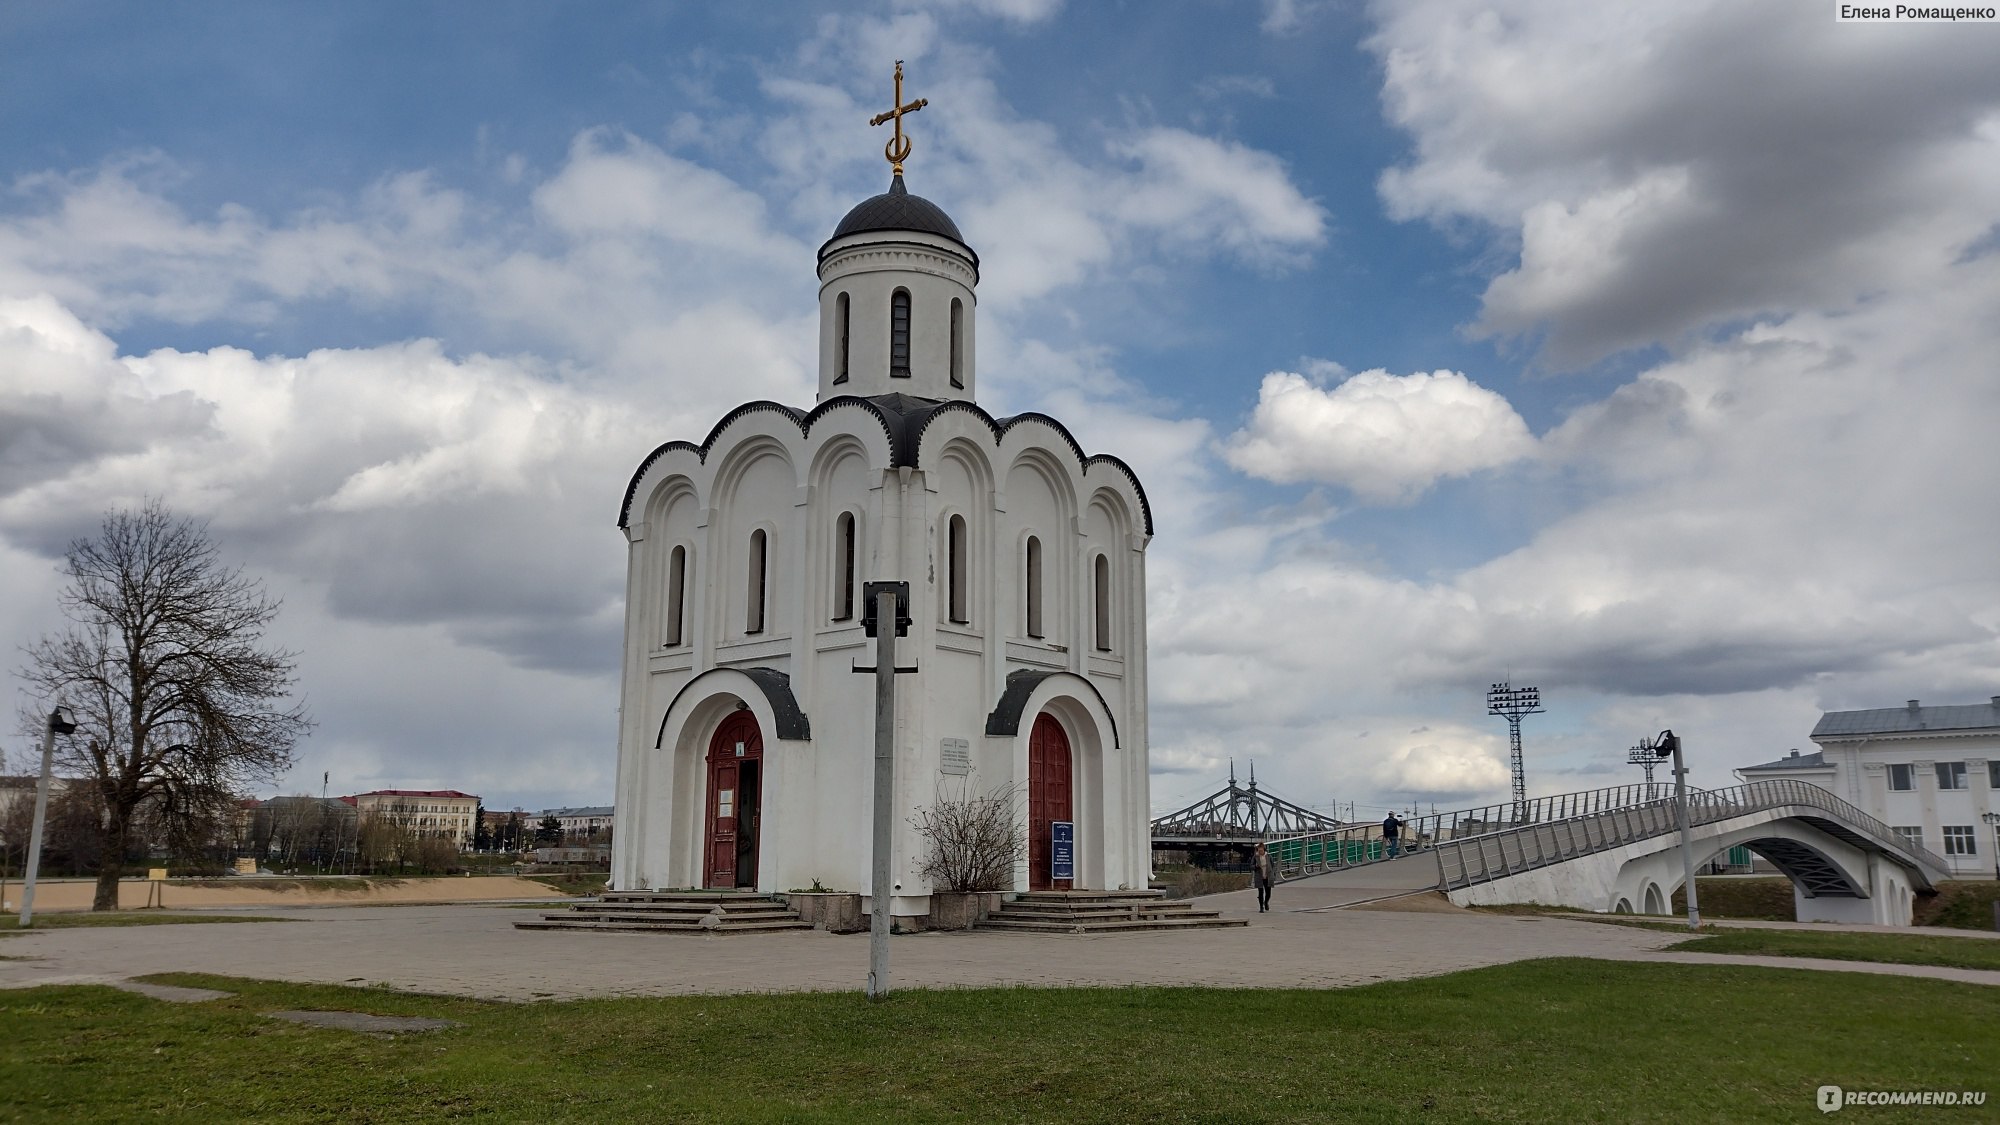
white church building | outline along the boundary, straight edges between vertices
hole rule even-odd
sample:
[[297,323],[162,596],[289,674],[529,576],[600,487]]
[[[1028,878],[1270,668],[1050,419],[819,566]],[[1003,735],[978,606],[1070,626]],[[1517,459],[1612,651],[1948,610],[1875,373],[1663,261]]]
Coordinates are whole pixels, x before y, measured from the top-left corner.
[[[908,581],[912,624],[897,646],[897,691],[892,914],[927,915],[931,889],[919,873],[925,847],[910,821],[939,797],[1010,792],[1029,852],[1013,873],[1014,890],[1144,888],[1149,876],[1145,557],[1153,522],[1137,476],[1116,457],[1086,454],[1059,420],[1036,413],[996,419],[976,403],[978,257],[942,208],[906,190],[899,160],[888,191],[855,205],[818,252],[820,372],[816,406],[750,401],[727,413],[700,442],[668,441],[643,459],[625,492],[619,518],[629,549],[612,884],[615,890],[742,888],[774,893],[815,886],[870,895],[875,718],[873,677],[852,670],[875,662],[861,622],[864,581]],[[1049,840],[1058,823],[1074,832],[1074,880],[1053,880]]]

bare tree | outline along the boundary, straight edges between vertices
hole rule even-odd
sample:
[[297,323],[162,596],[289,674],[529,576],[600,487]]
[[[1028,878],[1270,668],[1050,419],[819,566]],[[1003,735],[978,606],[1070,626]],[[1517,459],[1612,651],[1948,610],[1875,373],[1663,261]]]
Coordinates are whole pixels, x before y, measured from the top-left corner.
[[289,767],[292,747],[311,727],[302,703],[289,703],[297,654],[258,644],[281,605],[237,569],[224,569],[204,523],[173,515],[154,499],[137,509],[108,513],[96,538],[73,540],[66,554],[67,585],[59,596],[69,627],[29,645],[22,677],[42,702],[64,701],[74,712],[80,727],[63,748],[63,767],[96,791],[102,807],[101,846],[93,910],[116,910],[118,877],[141,812],[177,844],[195,840],[224,814],[232,795]]
[[397,859],[409,846],[408,831],[380,812],[372,811],[361,814],[356,827],[355,847],[357,863],[373,873]]
[[987,793],[948,795],[940,788],[934,803],[917,814],[911,822],[928,845],[920,870],[934,889],[949,892],[977,892],[1005,890],[1012,886],[1014,867],[1026,850],[1025,829],[1016,821],[1013,789],[1003,785]]

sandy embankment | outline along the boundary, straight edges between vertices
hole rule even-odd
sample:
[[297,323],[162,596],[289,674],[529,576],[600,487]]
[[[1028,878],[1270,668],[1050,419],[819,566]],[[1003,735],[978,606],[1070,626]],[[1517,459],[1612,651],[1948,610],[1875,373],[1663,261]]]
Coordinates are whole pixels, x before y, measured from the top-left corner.
[[[364,885],[358,879],[301,879],[245,877],[165,883],[162,892],[167,910],[213,907],[346,906],[409,903],[446,903],[530,899],[564,899],[569,897],[540,882],[512,876],[464,876],[371,881]],[[88,880],[38,881],[35,900],[36,912],[89,909],[96,884]],[[144,880],[128,879],[120,882],[120,908],[130,909],[147,906],[151,884]],[[17,877],[6,882],[2,910],[19,910],[22,885]]]

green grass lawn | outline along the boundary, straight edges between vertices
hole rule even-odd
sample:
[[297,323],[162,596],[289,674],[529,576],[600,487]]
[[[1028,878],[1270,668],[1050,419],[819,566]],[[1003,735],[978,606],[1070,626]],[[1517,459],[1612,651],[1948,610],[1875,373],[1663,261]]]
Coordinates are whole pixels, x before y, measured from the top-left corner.
[[2000,939],[1962,938],[1920,934],[1896,934],[1783,930],[1725,929],[1721,932],[1679,943],[1670,948],[1695,952],[1768,955],[1955,967],[1969,969],[2000,970]]
[[18,913],[0,916],[0,933],[19,933],[48,929],[113,927],[176,924],[270,922],[289,921],[282,918],[250,915],[173,913],[154,910],[142,911],[126,910],[111,912],[61,912],[36,914],[28,931],[20,929]]
[[[611,1000],[511,1005],[388,992],[175,975],[161,981],[236,990],[236,997],[198,1005],[170,1004],[97,986],[56,986],[0,994],[0,1119],[31,1121],[397,1121],[473,1117],[512,1121],[1097,1121],[1238,1123],[1272,1121],[1793,1121],[1812,1118],[1815,1088],[1976,1089],[2000,1086],[2000,989],[1896,977],[1563,959],[1476,970],[1436,978],[1330,991],[1131,989],[910,991],[873,1006],[853,993]],[[463,1028],[385,1038],[267,1020],[260,1012],[304,1007],[459,1019]],[[1868,1120],[1938,1120],[1937,1109],[1869,1109]]]

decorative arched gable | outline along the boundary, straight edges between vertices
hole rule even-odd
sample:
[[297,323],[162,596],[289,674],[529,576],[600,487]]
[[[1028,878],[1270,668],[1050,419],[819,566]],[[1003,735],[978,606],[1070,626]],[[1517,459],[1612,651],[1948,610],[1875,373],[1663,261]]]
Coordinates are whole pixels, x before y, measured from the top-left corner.
[[[1123,460],[1106,454],[1086,455],[1069,430],[1055,419],[1038,412],[997,420],[976,404],[964,400],[940,401],[893,394],[871,397],[839,396],[826,400],[807,413],[769,400],[743,404],[724,416],[699,445],[679,440],[660,445],[642,461],[628,484],[617,519],[619,528],[629,527],[632,507],[649,472],[670,466],[677,455],[702,466],[730,429],[743,420],[770,413],[790,422],[800,438],[810,441],[822,421],[839,414],[843,430],[853,432],[855,425],[847,420],[857,411],[879,426],[887,446],[884,467],[926,467],[926,437],[934,425],[943,420],[966,423],[942,428],[961,433],[976,427],[988,433],[997,450],[1014,430],[1045,429],[1054,443],[1066,448],[1076,464],[1082,484],[1095,487],[1108,474],[1105,485],[1119,492],[1129,490],[1129,502],[1139,511],[1146,537],[1154,532],[1151,508],[1138,477]],[[794,462],[805,463],[813,459],[808,447]]]

